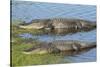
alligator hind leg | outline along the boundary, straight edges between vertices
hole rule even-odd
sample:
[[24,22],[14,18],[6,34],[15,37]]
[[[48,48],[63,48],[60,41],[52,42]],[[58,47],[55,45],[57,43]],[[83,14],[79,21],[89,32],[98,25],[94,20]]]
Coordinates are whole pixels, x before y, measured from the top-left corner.
[[81,48],[80,44],[74,43],[72,46],[72,48],[76,51],[80,51],[80,46]]

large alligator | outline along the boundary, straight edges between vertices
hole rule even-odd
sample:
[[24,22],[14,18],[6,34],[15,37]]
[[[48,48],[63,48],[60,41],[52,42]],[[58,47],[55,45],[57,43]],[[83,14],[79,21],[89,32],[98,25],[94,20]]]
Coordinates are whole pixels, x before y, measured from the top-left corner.
[[88,42],[73,40],[66,40],[68,41],[64,40],[55,40],[57,41],[50,42],[48,43],[44,42],[39,45],[37,45],[29,49],[24,50],[24,52],[22,53],[27,54],[40,54],[53,53],[67,52],[71,51],[74,52],[76,51],[79,52],[82,50],[85,50],[91,48],[89,49],[96,47],[96,42]]
[[51,30],[56,29],[66,29],[64,28],[68,29],[81,30],[87,30],[94,29],[96,26],[96,22],[94,21],[95,22],[91,21],[90,21],[79,19],[73,19],[59,18],[54,18],[52,19],[38,19],[32,20],[32,21],[28,23],[24,23],[19,25],[20,28],[31,29],[51,29],[49,30],[53,29]]

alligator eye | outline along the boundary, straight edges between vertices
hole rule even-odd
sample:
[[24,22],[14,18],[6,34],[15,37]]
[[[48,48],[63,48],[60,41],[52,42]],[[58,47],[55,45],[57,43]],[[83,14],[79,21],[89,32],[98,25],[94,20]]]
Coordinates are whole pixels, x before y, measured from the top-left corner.
[[75,27],[76,31],[78,28],[77,24]]
[[74,44],[72,46],[75,51],[78,51],[78,47]]

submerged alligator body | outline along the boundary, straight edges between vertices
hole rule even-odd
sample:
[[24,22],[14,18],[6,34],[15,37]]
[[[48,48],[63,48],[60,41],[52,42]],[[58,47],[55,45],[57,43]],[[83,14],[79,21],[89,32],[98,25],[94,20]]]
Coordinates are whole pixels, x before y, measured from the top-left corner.
[[37,45],[29,49],[23,51],[25,52],[22,53],[27,54],[40,54],[53,53],[67,52],[69,51],[76,52],[74,51],[79,52],[82,50],[90,49],[96,47],[96,42],[87,42],[72,40],[66,40],[68,41],[64,40],[56,40],[58,41],[54,41],[49,43],[41,43],[41,44],[37,46]]
[[89,21],[77,19],[71,19],[59,18],[55,18],[53,19],[37,19],[33,20],[29,23],[20,24],[19,26],[20,28],[33,29],[51,29],[49,30],[54,29],[66,29],[64,28],[68,29],[72,29],[76,30],[81,29],[79,30],[90,29],[88,30],[95,28],[96,26],[96,22]]

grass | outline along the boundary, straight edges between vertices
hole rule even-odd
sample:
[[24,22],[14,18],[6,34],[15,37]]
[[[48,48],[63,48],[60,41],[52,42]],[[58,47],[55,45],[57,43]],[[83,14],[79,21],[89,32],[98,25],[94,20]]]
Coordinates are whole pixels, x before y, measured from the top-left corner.
[[36,35],[41,34],[45,33],[44,32],[43,30],[31,30],[23,29],[16,27],[19,25],[17,24],[13,24],[11,28],[11,48],[12,46],[11,51],[12,55],[11,66],[24,66],[33,65],[48,64],[53,64],[60,63],[60,61],[62,58],[62,56],[54,54],[50,54],[38,55],[32,54],[26,55],[28,54],[23,54],[23,50],[33,47],[33,46],[38,44],[41,43],[37,40],[29,38],[31,39],[25,39],[18,36],[19,34],[26,33],[30,33],[35,35],[36,33]]
[[24,33],[29,33],[35,35],[39,35],[48,33],[48,31],[47,30],[43,30],[31,29],[23,29],[18,27],[18,25],[12,25],[12,29],[11,27],[12,33],[13,35],[18,34],[16,35]]
[[59,63],[60,59],[61,61],[62,56],[53,54],[46,54],[42,55],[28,54],[30,55],[24,54],[22,53],[24,49],[26,49],[30,48],[39,43],[38,41],[33,40],[31,44],[27,43],[23,43],[27,40],[25,38],[24,40],[20,38],[16,38],[16,41],[12,42],[11,47],[12,45],[11,53],[12,51],[12,66],[21,66],[34,65],[47,64],[52,64]]

